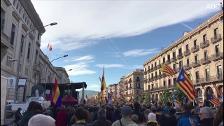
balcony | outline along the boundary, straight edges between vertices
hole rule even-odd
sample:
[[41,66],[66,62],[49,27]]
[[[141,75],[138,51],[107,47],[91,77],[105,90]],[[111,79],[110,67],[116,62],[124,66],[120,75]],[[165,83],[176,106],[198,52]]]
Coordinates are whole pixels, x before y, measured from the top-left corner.
[[176,57],[172,57],[174,58],[171,58],[171,62],[175,62],[177,60]]
[[161,68],[161,64],[159,64],[158,66],[157,64],[157,69],[160,69]]
[[221,35],[222,34],[219,34],[215,37],[211,38],[211,42],[214,44],[222,40]]
[[214,81],[217,82],[223,82],[223,75],[222,74],[215,76],[211,77],[211,81],[214,82]]
[[183,56],[181,52],[178,56],[177,54],[177,58],[179,59],[183,58]]
[[197,45],[191,48],[191,52],[194,53],[198,51],[199,51],[199,46]]
[[184,56],[186,56],[190,55],[190,50],[189,49],[184,52]]
[[199,61],[197,61],[193,63],[192,66],[193,68],[197,67],[201,65]]
[[164,63],[166,64],[170,64],[171,62],[172,61],[168,60]]
[[206,57],[208,58],[205,58],[201,59],[201,63],[204,65],[205,64],[207,64],[211,62],[210,58]]
[[212,79],[209,77],[205,78],[201,78],[200,80],[200,83],[203,84],[210,83]]
[[213,55],[212,54],[212,59],[213,61],[217,61],[223,59],[223,53],[217,52],[219,53],[217,53]]
[[209,41],[207,40],[203,41],[205,42],[200,43],[200,48],[203,48],[201,49],[208,47],[209,45]]
[[186,65],[184,67],[185,70],[188,70],[192,68],[190,65],[190,64]]

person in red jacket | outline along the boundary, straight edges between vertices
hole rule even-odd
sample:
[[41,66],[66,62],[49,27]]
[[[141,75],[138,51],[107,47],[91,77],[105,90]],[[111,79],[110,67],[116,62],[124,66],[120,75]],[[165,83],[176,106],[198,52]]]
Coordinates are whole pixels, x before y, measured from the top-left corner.
[[67,126],[68,122],[67,123],[68,113],[64,107],[65,106],[62,106],[57,113],[56,118],[56,126]]

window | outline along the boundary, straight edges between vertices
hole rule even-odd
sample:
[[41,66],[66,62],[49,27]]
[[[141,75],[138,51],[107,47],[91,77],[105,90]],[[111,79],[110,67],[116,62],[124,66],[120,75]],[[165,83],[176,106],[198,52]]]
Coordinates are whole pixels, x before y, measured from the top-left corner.
[[198,61],[198,55],[195,55],[194,60],[195,58],[195,63],[199,62]]
[[173,84],[176,85],[176,78],[173,78]]
[[30,55],[30,51],[31,45],[30,42],[28,46],[27,59],[29,59]]
[[150,85],[148,85],[148,90],[150,90]]
[[179,55],[182,55],[182,49],[181,47],[178,51]]
[[187,66],[189,66],[189,57],[187,60]]
[[204,43],[207,39],[207,35],[205,33],[203,36],[203,41]]
[[214,31],[214,38],[217,38],[218,30],[218,28],[215,28]]
[[159,75],[161,75],[161,71],[159,69]]
[[157,70],[155,73],[155,77],[157,77]]
[[9,67],[12,67],[13,66],[13,62],[12,59],[11,61],[12,57],[8,56],[7,57],[6,65]]
[[168,79],[168,84],[169,88],[171,85],[171,81],[172,80]]
[[163,57],[163,63],[165,63],[165,57]]
[[215,45],[215,53],[216,55],[219,54],[219,45]]
[[5,12],[1,7],[1,30],[5,29],[4,28],[5,22]]
[[196,48],[197,44],[197,40],[198,39],[194,40],[194,48]]
[[155,68],[157,65],[155,61],[155,63]]
[[164,79],[163,84],[164,88],[166,85],[166,81]]
[[175,60],[176,56],[176,52],[173,52],[173,57]]
[[196,79],[196,83],[200,82],[199,81],[199,71],[196,71],[195,74]]
[[208,58],[207,50],[205,50],[204,53],[204,59],[207,60]]
[[182,61],[179,61],[179,69],[181,69],[183,65]]
[[22,34],[21,39],[21,43],[20,52],[22,56],[23,50],[24,40],[24,36]]
[[217,76],[219,80],[222,76],[222,70],[221,65],[217,65],[219,66],[216,66],[217,72]]
[[35,59],[35,63],[37,63],[38,50],[36,50]]
[[169,62],[170,60],[170,55],[167,55],[167,58]]
[[205,69],[205,77],[206,81],[209,81],[210,73],[209,74],[209,69],[207,69],[209,68]]
[[186,51],[190,50],[189,49],[188,43],[186,46]]
[[12,46],[14,44],[15,32],[16,27],[13,23],[12,25],[11,32],[11,37],[10,42]]

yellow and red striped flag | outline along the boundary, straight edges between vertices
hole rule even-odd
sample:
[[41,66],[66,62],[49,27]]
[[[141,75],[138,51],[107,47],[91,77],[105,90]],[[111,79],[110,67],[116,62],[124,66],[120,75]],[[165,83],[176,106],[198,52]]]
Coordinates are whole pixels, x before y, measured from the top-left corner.
[[209,100],[213,105],[218,106],[219,106],[221,102],[220,101],[218,98],[215,97]]
[[58,84],[56,78],[55,81],[53,91],[54,95],[53,93],[53,103],[56,104],[57,104],[58,101],[60,96],[60,92]]
[[178,76],[177,81],[178,84],[177,85],[183,93],[187,96],[189,100],[193,102],[195,100],[196,96],[196,95],[192,81],[190,79],[186,73],[183,68],[182,68]]
[[167,75],[172,76],[177,72],[174,70],[169,66],[165,64],[165,65],[162,66],[160,70]]

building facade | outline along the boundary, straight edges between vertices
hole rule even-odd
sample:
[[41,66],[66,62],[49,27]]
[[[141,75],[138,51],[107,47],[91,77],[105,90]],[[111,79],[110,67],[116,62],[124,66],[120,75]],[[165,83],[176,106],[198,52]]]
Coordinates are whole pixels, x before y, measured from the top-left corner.
[[46,55],[42,52],[40,48],[41,40],[41,35],[46,31],[41,20],[30,0],[2,0],[1,3],[1,76],[7,78],[8,78],[7,87],[7,100],[13,100],[24,101],[27,96],[33,95],[33,87],[37,86],[40,83],[53,83],[55,78],[58,78],[60,83],[65,82],[63,83],[69,82],[68,75],[64,68],[54,67],[51,63]]
[[[24,100],[26,96],[30,96],[32,87],[35,83],[35,80],[33,72],[33,67],[35,64],[35,60],[38,55],[40,46],[40,39],[41,35],[45,32],[42,22],[34,8],[30,0],[2,0],[1,3],[1,54],[1,76],[5,77],[10,78],[10,85],[8,85],[8,94],[7,99],[16,99],[15,94],[17,94],[17,99],[20,101]],[[19,79],[25,79],[27,83],[20,83]],[[16,88],[16,84],[19,84],[18,88]]]
[[66,68],[60,67],[54,67],[54,70],[55,68],[57,75],[58,73],[58,78],[59,82],[57,83],[69,83],[70,81],[69,82],[69,77],[65,69]]
[[[153,101],[159,101],[163,91],[167,89],[172,93],[176,84],[176,80],[179,71],[182,67],[186,70],[190,77],[193,82],[199,101],[204,101],[208,96],[213,94],[217,97],[217,92],[215,89],[216,86],[220,92],[223,92],[223,14],[221,11],[203,23],[193,30],[189,32],[184,33],[184,35],[178,40],[158,54],[146,62],[144,64],[144,90],[150,94]],[[161,73],[160,69],[163,64],[167,64],[177,72],[173,77],[167,76]]]
[[118,84],[112,84],[108,86],[108,93],[110,93],[111,97],[113,102],[117,100],[119,98],[117,97],[118,91]]
[[123,90],[120,92],[124,93],[121,95],[127,100],[125,101],[131,102],[136,101],[140,101],[141,99],[140,97],[142,92],[144,88],[143,86],[144,84],[144,71],[141,69],[136,69],[136,70],[124,77],[123,82],[121,86],[123,87],[119,88]]

